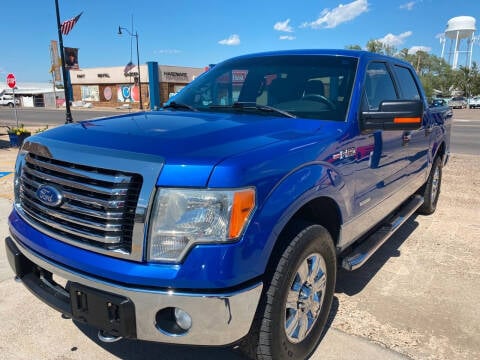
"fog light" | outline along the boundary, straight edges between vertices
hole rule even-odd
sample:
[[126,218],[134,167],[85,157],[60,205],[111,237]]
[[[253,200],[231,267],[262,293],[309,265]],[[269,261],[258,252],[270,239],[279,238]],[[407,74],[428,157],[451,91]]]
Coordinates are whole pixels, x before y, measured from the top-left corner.
[[155,317],[155,325],[158,330],[164,334],[168,336],[173,336],[173,337],[186,335],[190,329],[192,325],[192,319],[190,315],[182,309],[174,307],[169,307],[158,311]]
[[184,330],[187,331],[191,328],[192,324],[192,320],[190,315],[183,310],[179,308],[175,308],[174,314],[177,325]]

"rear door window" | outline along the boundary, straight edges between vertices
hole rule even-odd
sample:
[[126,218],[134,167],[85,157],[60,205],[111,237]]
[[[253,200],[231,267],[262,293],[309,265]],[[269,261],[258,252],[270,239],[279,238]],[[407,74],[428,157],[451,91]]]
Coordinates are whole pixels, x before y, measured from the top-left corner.
[[420,94],[412,73],[411,70],[403,66],[395,65],[394,70],[397,77],[401,92],[401,98],[405,100],[421,100]]

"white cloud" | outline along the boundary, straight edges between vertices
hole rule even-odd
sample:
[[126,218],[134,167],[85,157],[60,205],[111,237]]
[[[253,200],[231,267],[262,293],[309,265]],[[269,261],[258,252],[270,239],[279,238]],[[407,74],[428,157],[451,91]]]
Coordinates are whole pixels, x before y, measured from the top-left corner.
[[293,28],[289,25],[290,19],[285,20],[287,21],[282,22],[278,22],[274,24],[274,29],[278,31],[287,32],[291,33],[292,31],[293,33]]
[[432,49],[431,47],[423,46],[413,46],[409,49],[408,53],[410,54],[414,54],[418,52],[419,51],[423,51],[429,53],[430,53]]
[[337,7],[331,10],[327,9],[322,10],[320,17],[316,20],[312,22],[307,22],[303,23],[301,27],[310,27],[314,29],[323,28],[334,28],[343,23],[352,20],[368,10],[369,5],[367,0],[356,0],[352,2],[345,5],[341,4]]
[[279,39],[282,40],[295,40],[296,38],[295,36],[283,35],[284,36],[280,36]]
[[390,33],[386,35],[382,38],[378,39],[377,40],[384,44],[396,47],[403,44],[406,38],[407,38],[413,34],[413,32],[411,31],[407,31],[398,35],[393,35],[395,34]]
[[416,3],[416,1],[410,1],[410,2],[400,5],[400,9],[407,9],[405,10],[411,11]]
[[219,44],[224,45],[231,46],[235,46],[240,44],[240,39],[239,35],[235,34],[231,34],[227,39],[225,39],[218,41]]

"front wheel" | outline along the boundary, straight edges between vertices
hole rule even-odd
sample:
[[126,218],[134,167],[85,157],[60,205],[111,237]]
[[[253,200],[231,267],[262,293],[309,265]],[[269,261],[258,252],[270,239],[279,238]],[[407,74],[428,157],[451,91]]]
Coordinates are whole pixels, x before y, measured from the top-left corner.
[[14,104],[12,103],[8,103],[8,107],[11,108],[15,107],[14,106]]
[[256,321],[253,326],[248,345],[248,352],[251,357],[264,360],[305,359],[315,350],[321,338],[331,308],[336,280],[336,255],[334,245],[330,234],[324,227],[317,225],[309,225],[297,234],[283,253],[277,265],[271,281],[266,292],[262,297],[263,302],[260,306]]
[[442,176],[442,168],[441,157],[437,156],[434,161],[430,174],[424,187],[423,195],[424,197],[424,202],[422,206],[418,209],[418,213],[425,215],[429,215],[435,212],[440,193]]

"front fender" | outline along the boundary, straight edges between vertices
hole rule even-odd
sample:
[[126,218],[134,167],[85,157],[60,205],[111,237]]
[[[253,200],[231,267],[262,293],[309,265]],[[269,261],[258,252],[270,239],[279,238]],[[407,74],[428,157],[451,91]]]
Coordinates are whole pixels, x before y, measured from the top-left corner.
[[247,246],[253,245],[260,250],[257,257],[253,263],[260,267],[256,270],[264,272],[278,237],[281,232],[292,217],[304,206],[313,200],[323,197],[329,198],[337,204],[342,217],[350,212],[350,203],[347,198],[353,198],[353,192],[349,189],[341,175],[330,164],[321,162],[307,164],[291,172],[283,178],[278,183],[266,197],[261,207],[259,207],[244,237]]

